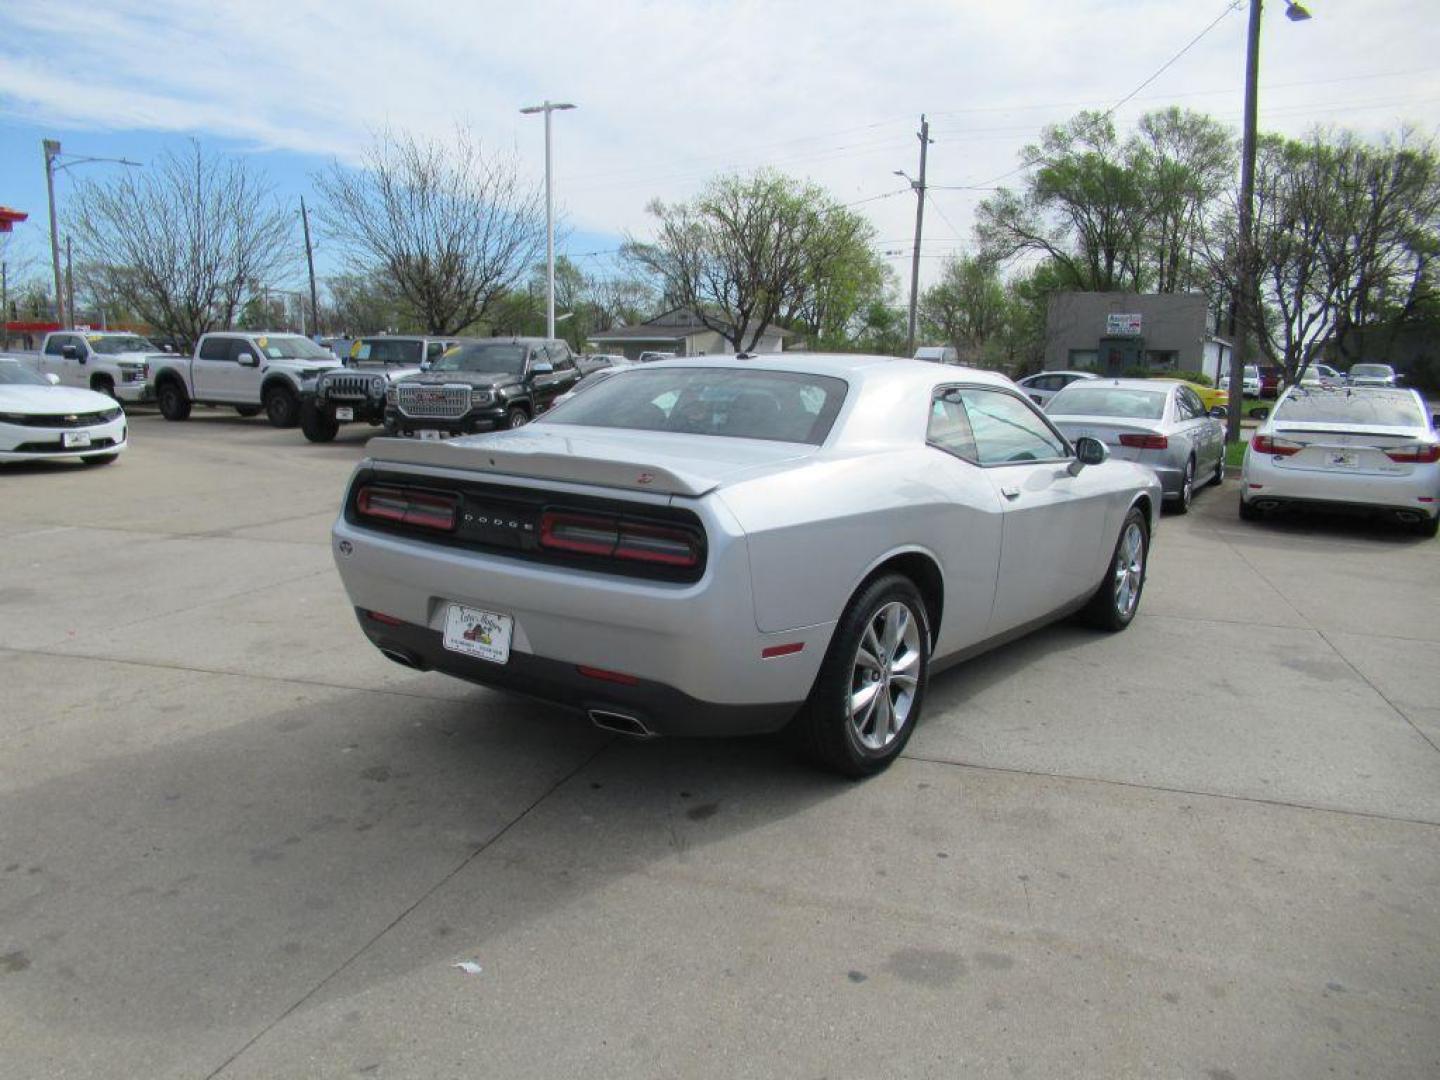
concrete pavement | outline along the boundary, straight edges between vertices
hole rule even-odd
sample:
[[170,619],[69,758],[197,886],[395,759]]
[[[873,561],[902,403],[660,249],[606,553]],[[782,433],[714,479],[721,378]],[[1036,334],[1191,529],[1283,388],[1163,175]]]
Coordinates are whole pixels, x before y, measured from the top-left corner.
[[1238,522],[1233,485],[1202,492],[1191,516],[1163,520],[1140,618],[1118,637],[1061,624],[935,679],[924,723],[895,769],[866,784],[843,783],[795,764],[771,741],[626,743],[556,710],[390,665],[362,639],[328,555],[327,527],[368,430],[348,429],[328,447],[211,409],[184,425],[137,414],[131,451],[112,468],[50,466],[0,471],[0,1041],[6,1077],[641,1076],[1434,1077],[1440,1063],[1440,545],[1364,524]]

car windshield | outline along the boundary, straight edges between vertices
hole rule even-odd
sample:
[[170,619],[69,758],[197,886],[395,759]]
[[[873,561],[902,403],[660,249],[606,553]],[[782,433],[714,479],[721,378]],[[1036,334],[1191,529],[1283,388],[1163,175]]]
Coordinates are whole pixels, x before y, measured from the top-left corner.
[[257,345],[269,359],[294,359],[335,361],[334,355],[309,339],[299,335],[285,335],[281,336],[260,336],[255,339]]
[[413,365],[420,363],[423,357],[423,342],[415,340],[377,338],[357,340],[351,347],[349,357],[358,362]]
[[485,342],[450,347],[433,365],[431,370],[441,372],[467,372],[505,374],[518,376],[524,373],[527,345],[511,342]]
[[1351,376],[1368,377],[1377,377],[1388,378],[1393,373],[1388,365],[1372,364],[1354,364],[1350,371]]
[[1274,415],[1276,422],[1295,423],[1334,423],[1388,426],[1426,426],[1427,420],[1412,392],[1401,389],[1390,390],[1377,388],[1354,390],[1343,388],[1307,388],[1294,391],[1281,402]]
[[841,378],[792,372],[719,368],[632,368],[620,376],[601,381],[595,388],[562,404],[539,422],[637,430],[651,430],[820,445],[824,441],[845,398],[848,385]]
[[114,355],[135,352],[156,352],[161,351],[146,338],[136,335],[98,335],[86,338],[93,352],[105,355]]
[[1167,392],[1163,390],[1151,390],[1073,384],[1053,397],[1045,411],[1051,415],[1075,415],[1145,419],[1156,420],[1163,416]]
[[0,385],[50,385],[46,379],[30,369],[12,361],[2,361],[0,365]]

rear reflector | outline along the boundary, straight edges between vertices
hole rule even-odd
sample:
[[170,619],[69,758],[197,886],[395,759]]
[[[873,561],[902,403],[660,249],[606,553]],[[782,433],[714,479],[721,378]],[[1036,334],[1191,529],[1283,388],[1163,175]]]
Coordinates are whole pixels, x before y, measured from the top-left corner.
[[1431,464],[1440,461],[1440,445],[1413,444],[1385,449],[1384,452],[1388,458],[1397,463],[1412,463]]
[[1288,440],[1275,438],[1271,436],[1256,434],[1252,439],[1251,447],[1254,452],[1279,456],[1290,456],[1298,452],[1303,448],[1301,444]]
[[1168,448],[1168,439],[1165,435],[1153,434],[1132,434],[1126,433],[1119,436],[1120,445],[1140,449],[1153,449],[1162,450]]
[[393,523],[446,532],[455,530],[458,500],[456,496],[432,493],[406,488],[365,485],[358,493],[356,508],[360,516]]
[[602,681],[631,686],[638,685],[640,679],[631,675],[582,665],[577,667],[577,671],[583,676]]
[[765,659],[794,654],[803,650],[804,642],[796,642],[764,647],[760,656]]
[[541,517],[540,544],[545,549],[681,568],[693,568],[699,565],[701,554],[697,538],[687,530],[605,516],[547,511]]
[[368,611],[367,614],[369,618],[380,623],[393,626],[401,626],[405,625],[404,620],[375,611]]

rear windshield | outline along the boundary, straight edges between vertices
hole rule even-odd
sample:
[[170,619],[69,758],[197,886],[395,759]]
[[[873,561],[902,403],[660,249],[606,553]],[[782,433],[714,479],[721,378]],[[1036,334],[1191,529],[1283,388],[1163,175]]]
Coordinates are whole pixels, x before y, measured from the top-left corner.
[[132,352],[155,352],[160,351],[148,340],[137,335],[115,336],[97,336],[87,337],[92,349],[97,353],[107,355],[115,355]]
[[845,397],[847,385],[841,378],[788,372],[718,368],[659,368],[635,367],[617,373],[584,394],[571,399],[541,419],[545,423],[639,430],[651,430],[820,445],[826,439]]
[[1350,370],[1351,376],[1372,377],[1389,377],[1392,373],[1391,368],[1385,365],[1371,364],[1354,364]]
[[1427,426],[1427,420],[1411,391],[1374,388],[1346,389],[1305,388],[1295,390],[1281,402],[1275,413],[1275,421],[1290,423],[1336,423],[1387,426]]
[[1163,416],[1167,392],[1162,390],[1148,390],[1072,384],[1054,397],[1044,411],[1051,415],[1075,415],[1159,420]]
[[362,339],[351,345],[350,358],[363,362],[391,364],[419,364],[423,357],[423,342],[416,340],[412,340],[378,338],[376,339]]

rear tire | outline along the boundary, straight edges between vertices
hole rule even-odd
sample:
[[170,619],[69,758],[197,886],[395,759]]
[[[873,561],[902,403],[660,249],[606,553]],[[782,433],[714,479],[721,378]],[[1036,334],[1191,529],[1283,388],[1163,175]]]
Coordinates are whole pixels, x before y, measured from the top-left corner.
[[788,730],[798,749],[815,763],[849,777],[858,778],[882,772],[902,752],[920,718],[927,685],[930,654],[930,630],[923,599],[910,579],[889,573],[870,582],[850,601],[837,626],[806,704]]
[[162,416],[168,421],[182,421],[188,419],[191,413],[192,404],[184,389],[177,380],[171,378],[161,382],[157,389],[157,403]]
[[301,407],[300,425],[305,436],[310,442],[323,443],[332,441],[338,433],[339,423],[333,416],[321,410],[313,400],[307,400]]
[[274,383],[263,392],[263,404],[270,423],[277,428],[291,428],[297,425],[299,414],[299,402],[294,391],[282,383]]
[[1225,455],[1226,457],[1226,449],[1222,445],[1222,449],[1218,459],[1216,469],[1209,483],[1213,486],[1219,486],[1223,484],[1225,478],[1226,466]]
[[1239,519],[1246,521],[1259,521],[1263,515],[1261,511],[1249,504],[1242,496],[1239,501]]
[[1145,513],[1138,507],[1132,507],[1124,521],[1105,575],[1081,614],[1082,619],[1091,626],[1111,632],[1125,630],[1137,613],[1148,570],[1149,533]]
[[1183,515],[1188,513],[1192,505],[1194,494],[1194,484],[1196,465],[1193,457],[1187,460],[1179,495],[1175,501],[1173,509],[1175,514]]

